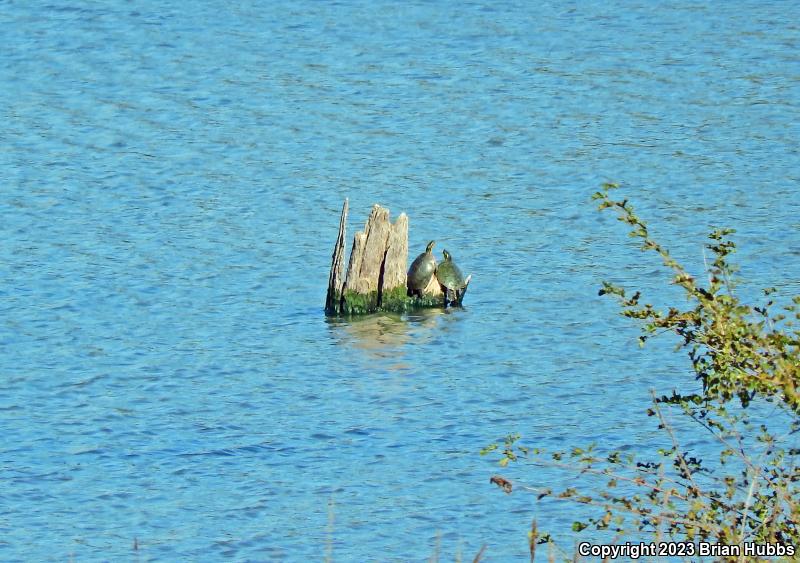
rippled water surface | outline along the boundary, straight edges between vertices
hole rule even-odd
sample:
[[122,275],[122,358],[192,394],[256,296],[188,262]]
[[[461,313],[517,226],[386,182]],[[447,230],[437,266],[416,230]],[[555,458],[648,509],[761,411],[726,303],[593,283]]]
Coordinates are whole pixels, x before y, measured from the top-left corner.
[[[473,556],[485,542],[487,561],[527,560],[526,531],[533,516],[570,542],[571,507],[537,507],[527,494],[504,495],[487,480],[497,468],[477,451],[510,431],[544,447],[597,443],[645,448],[656,436],[640,405],[653,387],[661,391],[691,384],[687,360],[672,352],[669,339],[638,352],[635,330],[597,290],[603,278],[643,288],[657,301],[675,297],[656,258],[639,254],[613,217],[595,213],[588,197],[603,181],[618,181],[663,242],[696,273],[703,273],[702,238],[711,225],[736,226],[746,295],[774,284],[782,297],[800,293],[800,156],[800,8],[793,2],[356,2],[78,2],[0,1],[0,141],[0,560],[271,560],[402,561]],[[375,202],[409,214],[412,257],[434,238],[474,277],[464,310],[348,321],[325,319],[322,309],[339,208],[350,197],[351,236]],[[530,469],[511,467],[507,476],[534,482]]]

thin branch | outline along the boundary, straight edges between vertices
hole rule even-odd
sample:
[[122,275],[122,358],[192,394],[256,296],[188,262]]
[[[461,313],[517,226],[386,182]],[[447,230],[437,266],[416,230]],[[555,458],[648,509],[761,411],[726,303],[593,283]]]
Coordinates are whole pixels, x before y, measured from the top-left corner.
[[[631,507],[621,506],[614,503],[615,510],[641,517],[654,520],[658,520],[665,519],[671,522],[689,527],[695,527],[704,529],[713,534],[719,534],[721,529],[719,526],[682,518],[678,512],[670,511],[663,513],[655,513]],[[596,506],[604,508],[608,510],[611,503],[605,501],[601,502],[593,499],[579,501],[572,497],[563,497],[550,495],[552,500],[571,501],[590,506]],[[539,494],[547,491],[528,486],[522,486],[521,489],[534,493]]]
[[672,428],[666,421],[656,400],[655,392],[651,389],[651,395],[653,399],[655,410],[662,425],[669,435],[672,441],[679,462],[686,476],[692,484],[697,496],[700,496],[700,489],[694,479],[691,471],[685,461],[684,457],[680,452],[680,447]]

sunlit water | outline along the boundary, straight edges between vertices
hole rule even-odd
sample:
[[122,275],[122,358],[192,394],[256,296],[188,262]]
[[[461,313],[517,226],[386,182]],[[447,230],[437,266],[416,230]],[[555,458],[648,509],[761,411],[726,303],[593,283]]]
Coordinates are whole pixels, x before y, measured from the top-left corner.
[[[800,5],[792,2],[375,2],[0,2],[0,113],[0,461],[0,560],[271,560],[402,561],[473,556],[485,543],[487,561],[525,560],[530,519],[558,534],[571,551],[573,507],[536,504],[530,494],[505,495],[487,481],[498,468],[478,450],[512,431],[545,448],[598,444],[643,450],[659,438],[642,410],[650,391],[692,387],[687,360],[674,352],[669,338],[638,351],[635,329],[597,289],[603,278],[642,288],[659,303],[675,297],[655,256],[641,255],[612,216],[595,213],[588,197],[605,181],[618,181],[663,242],[697,274],[703,275],[702,237],[712,225],[736,226],[746,297],[775,284],[781,298],[800,293],[800,157]],[[474,276],[463,310],[345,321],[325,319],[322,309],[339,208],[350,197],[350,237],[376,202],[409,215],[412,258],[432,238]],[[534,470],[513,466],[502,473],[529,485],[539,484]]]

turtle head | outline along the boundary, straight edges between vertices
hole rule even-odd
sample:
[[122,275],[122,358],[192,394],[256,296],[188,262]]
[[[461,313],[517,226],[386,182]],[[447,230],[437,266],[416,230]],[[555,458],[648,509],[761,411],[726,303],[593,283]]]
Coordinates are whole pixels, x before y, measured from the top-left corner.
[[451,256],[449,252],[445,249],[443,251],[443,256],[445,261],[447,261],[451,259]]
[[435,244],[435,240],[434,242],[433,240],[429,242],[426,247],[426,253],[428,253],[432,252],[432,250]]

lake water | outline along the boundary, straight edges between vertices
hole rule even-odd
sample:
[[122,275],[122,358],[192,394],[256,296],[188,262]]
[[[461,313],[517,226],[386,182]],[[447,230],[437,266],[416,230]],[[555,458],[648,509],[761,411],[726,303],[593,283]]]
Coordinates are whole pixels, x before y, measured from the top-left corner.
[[[526,532],[533,517],[571,547],[574,506],[537,506],[530,494],[505,495],[487,482],[498,466],[477,451],[512,431],[543,447],[622,446],[641,452],[659,438],[643,411],[650,389],[693,388],[688,363],[668,336],[638,351],[636,326],[618,316],[614,301],[596,295],[604,278],[642,289],[658,303],[677,297],[656,257],[641,254],[611,214],[596,213],[588,198],[605,181],[618,181],[657,235],[692,272],[703,275],[702,237],[712,225],[736,227],[746,297],[774,284],[781,299],[800,293],[800,3],[779,1],[695,2],[396,2],[308,1],[242,2],[0,1],[0,113],[0,500],[1,560],[249,560],[422,561],[438,551],[443,560],[471,559],[485,543],[487,561],[527,560]],[[352,320],[325,319],[323,308],[332,248],[343,198],[350,197],[350,239],[375,202],[410,216],[411,258],[435,238],[473,278],[463,310]],[[501,473],[524,484],[542,484],[530,468],[512,466]]]

